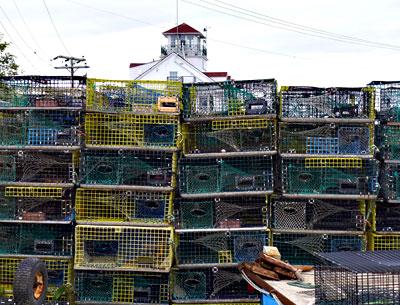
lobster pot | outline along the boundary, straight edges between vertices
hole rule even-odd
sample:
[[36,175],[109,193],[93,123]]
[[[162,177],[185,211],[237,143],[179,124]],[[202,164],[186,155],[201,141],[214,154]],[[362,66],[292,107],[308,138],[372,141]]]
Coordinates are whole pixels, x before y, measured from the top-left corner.
[[265,79],[263,80],[229,81],[223,82],[201,83],[196,83],[185,85],[184,90],[184,118],[191,119],[213,117],[232,116],[234,117],[248,115],[276,115],[277,103],[277,84],[275,79]]
[[173,173],[176,156],[172,153],[168,152],[156,152],[120,151],[90,150],[85,150],[82,152],[81,165],[82,176],[81,180],[83,184],[102,185],[102,184],[115,185],[130,185],[160,187],[172,187],[173,178]]
[[383,197],[388,200],[395,201],[400,200],[400,163],[386,163],[381,167],[380,178],[380,184],[382,191]]
[[62,183],[73,183],[77,175],[77,153],[72,153],[67,151],[63,152],[45,152],[23,151],[4,151],[0,153],[0,182],[23,182],[46,183],[53,183],[57,184]]
[[102,190],[86,188],[78,188],[76,192],[75,210],[77,223],[84,222],[100,223],[103,222],[128,223],[133,222],[138,223],[159,224],[168,223],[172,218],[172,193],[131,191],[121,190]]
[[365,201],[349,200],[310,199],[273,199],[270,206],[271,220],[271,228],[276,229],[289,230],[293,229],[310,230],[331,230],[354,231],[363,231],[366,218],[366,206]]
[[325,123],[283,123],[279,124],[280,146],[280,153],[287,153],[311,154],[332,155],[373,155],[372,147],[374,138],[373,137],[374,128],[373,124],[337,124],[333,123],[329,124]]
[[291,231],[273,231],[272,238],[272,245],[278,248],[281,254],[283,260],[295,265],[314,265],[319,259],[318,253],[323,252],[358,251],[366,250],[366,240],[364,235],[360,234],[352,234],[340,232],[328,231],[310,231],[295,230]]
[[350,158],[337,158],[312,157],[308,158],[286,158],[282,160],[282,181],[284,194],[326,194],[363,196],[372,195],[376,195],[378,188],[377,169],[378,171],[377,161],[372,159]]
[[241,302],[250,302],[259,299],[259,293],[246,282],[237,268],[220,268],[214,267],[212,268],[203,268],[199,269],[193,268],[187,270],[183,269],[173,271],[171,277],[174,284],[172,288],[172,301],[189,303],[191,302],[196,303],[207,300],[207,303],[213,300],[220,305],[223,302],[235,302],[235,300]]
[[400,125],[379,125],[376,136],[377,140],[377,144],[379,148],[381,154],[384,159],[389,160],[400,160]]
[[[45,263],[48,273],[48,282],[47,299],[50,300],[52,299],[57,289],[66,284],[73,282],[73,264],[72,260],[68,259],[63,259],[41,258],[41,260]],[[12,297],[13,293],[13,288],[14,276],[17,269],[23,258],[6,257],[8,258],[0,258],[0,287],[6,296]]]
[[378,118],[383,121],[394,121],[398,122],[398,112],[400,105],[400,82],[396,81],[373,81],[367,85],[374,88],[376,92],[376,104],[378,112]]
[[400,250],[400,233],[398,232],[380,232],[376,233],[371,233],[369,236],[368,244],[369,250],[377,251],[382,250]]
[[255,231],[236,231],[230,230],[202,231],[187,231],[177,232],[177,240],[176,258],[178,266],[193,265],[216,264],[227,264],[251,261],[254,261],[263,250],[263,246],[268,245],[268,239],[267,232],[263,229]]
[[341,304],[345,305],[360,304],[399,304],[400,296],[399,286],[400,278],[400,269],[398,266],[400,251],[379,251],[362,253],[358,252],[344,253],[326,253],[322,254],[323,260],[315,267],[315,304]]
[[372,88],[322,88],[312,87],[290,86],[282,86],[280,92],[281,114],[281,118],[308,118],[317,119],[322,118],[365,119],[374,119],[374,102],[375,90]]
[[117,80],[91,79],[87,79],[87,96],[86,109],[90,111],[119,112],[152,113],[180,113],[180,103],[182,96],[182,83],[178,81],[158,81],[136,80],[131,81]]
[[75,273],[75,290],[77,297],[77,301],[82,304],[88,303],[115,304],[169,304],[169,275],[161,273],[138,273],[123,271],[100,271],[78,270]]
[[394,232],[400,232],[400,221],[399,223],[400,215],[400,206],[398,203],[386,202],[377,202],[375,206],[375,221],[372,225],[375,231],[390,232],[396,231]]
[[109,269],[133,270],[158,271],[168,272],[172,263],[172,228],[168,227],[144,227],[122,226],[102,226],[76,225],[75,254],[75,269],[79,268]]
[[272,151],[276,150],[276,121],[263,118],[255,119],[218,120],[187,123],[183,125],[183,134],[184,136],[183,147],[184,154],[205,153],[234,152],[261,151]]
[[179,118],[178,116],[163,115],[125,114],[91,113],[85,114],[85,144],[93,146],[127,147],[150,148],[176,148],[178,144]]
[[7,255],[19,254],[28,255],[39,255],[72,256],[72,250],[73,236],[72,227],[68,225],[44,224],[32,224],[2,223],[0,226],[0,254]]
[[70,77],[64,76],[14,76],[4,77],[0,77],[0,107],[37,107],[39,108],[44,107],[48,108],[55,107],[65,107],[82,108],[86,98],[86,77],[74,76],[73,83]]
[[235,157],[226,157],[222,159],[206,158],[185,158],[180,160],[179,171],[179,186],[181,194],[208,194],[227,193],[252,192],[265,193],[272,192],[273,188],[273,177],[272,156],[263,156]]
[[180,198],[174,200],[174,208],[177,210],[178,220],[177,227],[184,229],[219,228],[235,228],[258,227],[267,226],[267,205],[265,196],[255,196],[247,197],[228,197],[218,198],[196,199],[186,199]]
[[68,188],[48,187],[12,186],[7,186],[5,187],[0,187],[0,219],[5,220],[45,221],[47,220],[54,221],[72,221],[73,219],[72,189]]

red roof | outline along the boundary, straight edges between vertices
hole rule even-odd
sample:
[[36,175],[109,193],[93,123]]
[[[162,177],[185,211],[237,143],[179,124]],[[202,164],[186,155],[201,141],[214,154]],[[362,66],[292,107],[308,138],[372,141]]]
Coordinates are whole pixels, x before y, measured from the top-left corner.
[[205,72],[203,73],[209,77],[227,77],[228,75],[228,73],[226,72]]
[[205,38],[202,33],[198,31],[192,27],[185,23],[183,23],[162,33],[163,35],[170,34],[168,35],[185,34],[196,34],[200,36],[201,38]]
[[147,63],[130,63],[129,68],[131,68],[139,66],[146,64]]

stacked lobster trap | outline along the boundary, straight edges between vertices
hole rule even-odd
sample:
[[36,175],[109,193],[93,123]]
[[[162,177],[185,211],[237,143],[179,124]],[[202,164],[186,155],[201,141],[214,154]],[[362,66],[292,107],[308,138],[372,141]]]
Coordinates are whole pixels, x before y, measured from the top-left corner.
[[0,229],[1,234],[0,259],[0,284],[6,295],[12,294],[12,285],[16,268],[25,256],[36,256],[42,258],[46,264],[49,271],[49,298],[56,289],[64,284],[72,282],[72,273],[74,202],[74,185],[77,181],[79,170],[79,155],[81,140],[81,113],[86,93],[86,78],[77,77],[72,81],[67,77],[27,76],[17,76],[15,77],[1,77],[0,82]]
[[182,157],[179,161],[179,195],[174,201],[176,233],[175,251],[176,255],[176,267],[172,275],[172,303],[236,303],[251,304],[258,301],[258,294],[243,279],[236,267],[241,262],[254,260],[269,241],[267,229],[267,196],[273,192],[274,182],[273,160],[276,154],[276,115],[277,109],[276,80],[229,81],[221,83],[200,83],[185,85],[184,90],[184,106],[182,130],[183,136]]
[[314,264],[317,252],[331,252],[353,250],[362,250],[366,248],[365,226],[369,201],[376,199],[378,190],[377,163],[374,159],[374,90],[370,88],[326,88],[304,87],[281,87],[280,96],[279,150],[281,159],[279,172],[281,185],[277,186],[280,194],[271,199],[269,209],[272,244],[280,250],[283,258],[294,264]]
[[178,147],[180,143],[180,126],[179,122],[180,104],[182,97],[182,83],[173,81],[118,81],[94,79],[87,79],[87,97],[85,121],[85,145],[81,153],[81,174],[80,185],[76,192],[75,202],[76,206],[75,255],[75,287],[79,303],[116,303],[168,304],[169,296],[169,273],[173,258],[173,229],[171,224],[173,219],[173,200]]
[[375,81],[368,84],[376,89],[378,109],[377,115],[379,120],[376,129],[376,144],[379,150],[378,157],[381,163],[380,170],[380,180],[381,190],[379,200],[370,207],[373,210],[371,222],[372,228],[369,238],[370,250],[394,250],[400,249],[400,228],[399,224],[400,214],[400,210],[399,206],[400,200],[400,141],[399,137],[400,133],[400,82],[384,81]]

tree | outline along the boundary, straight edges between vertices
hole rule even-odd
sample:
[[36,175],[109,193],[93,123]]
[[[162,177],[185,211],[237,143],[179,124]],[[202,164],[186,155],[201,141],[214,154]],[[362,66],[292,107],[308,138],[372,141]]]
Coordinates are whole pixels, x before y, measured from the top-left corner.
[[9,76],[18,74],[19,66],[15,61],[15,56],[7,51],[8,46],[9,47],[10,43],[3,41],[0,38],[0,76]]

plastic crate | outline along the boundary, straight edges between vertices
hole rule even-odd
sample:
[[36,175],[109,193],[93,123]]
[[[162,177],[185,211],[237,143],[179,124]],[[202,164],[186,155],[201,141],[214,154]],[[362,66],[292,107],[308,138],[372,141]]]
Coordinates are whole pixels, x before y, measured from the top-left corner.
[[182,83],[177,81],[160,81],[132,80],[128,81],[120,80],[87,79],[87,103],[86,109],[92,111],[130,112],[141,113],[180,113],[180,104],[182,96]]
[[99,223],[103,222],[128,223],[132,222],[137,223],[157,224],[168,223],[172,220],[172,193],[150,192],[129,191],[115,190],[101,190],[86,188],[78,188],[76,192],[76,199],[75,203],[76,217],[77,222],[88,222]]
[[36,107],[40,108],[45,107],[82,107],[86,98],[86,77],[75,76],[72,83],[70,76],[9,76],[0,78],[0,107]]
[[75,268],[95,268],[103,270],[111,269],[143,271],[159,271],[168,272],[172,264],[172,243],[173,233],[172,228],[166,227],[144,227],[122,226],[105,226],[77,225],[75,233]]

